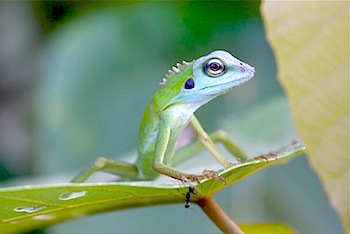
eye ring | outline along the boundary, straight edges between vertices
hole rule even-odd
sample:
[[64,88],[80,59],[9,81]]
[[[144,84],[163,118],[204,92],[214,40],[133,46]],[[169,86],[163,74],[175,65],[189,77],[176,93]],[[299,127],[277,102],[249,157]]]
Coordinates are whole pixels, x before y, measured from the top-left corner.
[[209,59],[205,64],[203,68],[205,73],[209,76],[212,77],[216,77],[220,76],[225,73],[225,66],[223,62],[220,59],[216,58],[212,58],[214,59]]

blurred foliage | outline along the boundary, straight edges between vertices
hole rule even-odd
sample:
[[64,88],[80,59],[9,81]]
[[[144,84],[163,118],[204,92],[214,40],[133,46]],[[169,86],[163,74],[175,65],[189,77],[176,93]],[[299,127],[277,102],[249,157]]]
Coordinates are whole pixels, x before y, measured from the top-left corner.
[[[172,65],[183,60],[191,60],[217,49],[226,50],[257,68],[255,78],[245,85],[207,104],[196,113],[207,132],[218,128],[229,129],[233,137],[253,156],[289,143],[297,135],[289,116],[288,105],[284,99],[282,90],[275,78],[275,67],[273,55],[265,39],[264,30],[259,11],[260,2],[249,1],[215,2],[182,1],[178,2],[99,2],[65,1],[47,2],[32,2],[32,8],[26,3],[1,3],[13,18],[25,15],[18,13],[20,7],[34,11],[35,18],[20,19],[22,24],[33,33],[40,24],[40,38],[36,37],[24,30],[20,30],[8,42],[16,38],[24,38],[22,50],[26,53],[11,50],[37,65],[24,75],[32,84],[21,89],[26,105],[30,112],[25,112],[30,135],[20,134],[30,139],[31,144],[25,154],[31,162],[15,158],[17,164],[31,169],[31,174],[39,177],[39,183],[66,182],[98,156],[131,160],[126,153],[136,150],[138,128],[143,109],[157,87],[160,80]],[[220,204],[237,223],[276,221],[286,223],[302,233],[342,233],[339,221],[331,209],[319,182],[308,166],[306,158],[298,158],[285,165],[269,169],[234,185],[217,195]],[[46,233],[110,233],[116,231],[138,233],[218,233],[217,229],[196,206],[185,210],[182,205],[171,205],[131,210],[89,217],[63,223],[48,229]],[[181,166],[187,170],[199,170],[202,165],[214,167],[213,160],[203,154]],[[18,138],[15,131],[4,134],[12,139],[15,149]],[[33,178],[19,180],[18,184],[32,184],[37,182]],[[4,24],[15,30],[14,20],[0,20]],[[21,70],[17,60],[13,60],[14,72]],[[39,47],[27,43],[34,38]],[[0,46],[8,47],[5,40],[0,42]],[[101,176],[97,175],[96,181],[106,180]],[[0,160],[6,166],[8,161]],[[27,48],[36,48],[32,52]]]
[[[280,70],[280,79],[286,90],[290,99],[293,116],[301,136],[306,146],[312,168],[319,176],[329,196],[330,202],[342,219],[344,228],[349,232],[349,125],[349,2],[327,2],[323,3],[307,2],[301,2],[288,5],[274,2],[268,2],[263,6],[268,35],[277,57]],[[293,17],[298,13],[298,18]]]

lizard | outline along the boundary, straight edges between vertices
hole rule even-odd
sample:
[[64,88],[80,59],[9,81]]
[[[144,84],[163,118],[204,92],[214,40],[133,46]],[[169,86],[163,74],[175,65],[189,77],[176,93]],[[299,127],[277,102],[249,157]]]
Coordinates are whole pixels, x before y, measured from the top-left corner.
[[[133,180],[152,180],[162,174],[181,181],[199,181],[205,178],[218,178],[217,172],[206,169],[198,175],[180,171],[173,166],[177,163],[193,156],[193,150],[198,151],[206,148],[221,165],[225,168],[232,166],[217,149],[215,142],[222,143],[230,153],[234,155],[239,161],[246,160],[247,156],[225,132],[220,130],[211,134],[207,134],[194,114],[196,110],[213,99],[250,80],[254,76],[255,68],[237,59],[228,52],[221,50],[217,50],[190,62],[177,63],[166,75],[159,84],[159,87],[146,107],[141,121],[138,140],[138,156],[135,163],[119,162],[102,157],[98,158],[90,167],[77,175],[71,182],[80,183],[86,181],[95,171],[102,171]],[[187,125],[191,125],[197,136],[197,141],[182,149],[175,151],[176,144],[180,134]]]

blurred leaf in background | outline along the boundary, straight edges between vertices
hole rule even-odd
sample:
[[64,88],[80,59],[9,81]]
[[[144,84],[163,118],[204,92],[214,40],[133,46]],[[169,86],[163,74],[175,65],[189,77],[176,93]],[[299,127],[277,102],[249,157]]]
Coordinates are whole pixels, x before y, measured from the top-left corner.
[[[100,155],[116,159],[136,150],[139,123],[145,106],[168,69],[177,62],[184,60],[189,61],[217,49],[226,50],[257,68],[255,78],[247,84],[209,103],[196,114],[206,130],[210,132],[218,128],[227,129],[251,156],[288,144],[297,134],[289,117],[289,110],[281,88],[275,78],[275,68],[273,55],[265,39],[264,30],[259,11],[260,2],[195,2],[189,1],[173,2],[106,2],[93,3],[62,1],[56,2],[12,3],[2,4],[13,16],[18,16],[18,8],[11,8],[13,3],[26,9],[33,20],[20,19],[22,23],[41,29],[41,36],[34,41],[40,46],[26,55],[36,62],[35,72],[26,74],[30,84],[28,93],[23,93],[30,113],[24,113],[24,118],[31,121],[27,128],[33,142],[26,150],[27,161],[17,159],[17,164],[24,162],[22,166],[40,178],[42,183],[56,181],[65,182]],[[216,196],[220,204],[238,222],[282,221],[303,233],[341,233],[340,223],[328,204],[324,193],[317,179],[310,169],[305,159],[301,157],[279,167],[271,168],[229,188]],[[66,222],[48,229],[47,233],[110,233],[116,230],[120,233],[219,233],[217,229],[196,206],[186,211],[181,204],[116,212]],[[202,154],[181,167],[192,169],[202,163],[211,163],[210,158]],[[13,21],[2,20],[3,24],[15,29]],[[15,136],[13,131],[6,131],[6,136]],[[18,183],[36,183],[30,179]],[[5,169],[8,163],[0,156]],[[19,65],[15,59],[12,66]],[[15,50],[14,54],[21,53]]]
[[[295,121],[302,138],[306,146],[312,168],[319,176],[327,192],[330,202],[342,219],[343,225],[349,232],[349,101],[349,2],[344,1],[330,2],[298,2],[286,4],[267,1],[262,8],[265,16],[268,35],[275,52],[280,69],[279,73],[281,81],[288,93],[292,107]],[[297,18],[293,17],[297,14]]]
[[0,4],[0,165],[0,180],[5,179],[12,176],[28,174],[30,170],[30,159],[32,147],[32,137],[31,137],[29,116],[32,109],[32,102],[31,98],[33,85],[34,60],[35,54],[40,43],[40,28],[28,3],[12,2],[7,2],[1,1]]

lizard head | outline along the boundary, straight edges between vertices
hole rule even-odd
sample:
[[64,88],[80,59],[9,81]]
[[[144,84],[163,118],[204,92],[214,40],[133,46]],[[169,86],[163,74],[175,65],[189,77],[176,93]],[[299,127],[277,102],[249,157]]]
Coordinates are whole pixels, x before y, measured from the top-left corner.
[[187,72],[182,78],[177,81],[182,82],[181,86],[181,90],[172,101],[172,103],[185,103],[194,105],[194,110],[216,97],[226,93],[233,88],[238,86],[246,82],[253,77],[255,70],[253,67],[235,58],[229,53],[225,51],[214,51],[208,55],[201,57],[190,64],[192,67],[192,72]]

